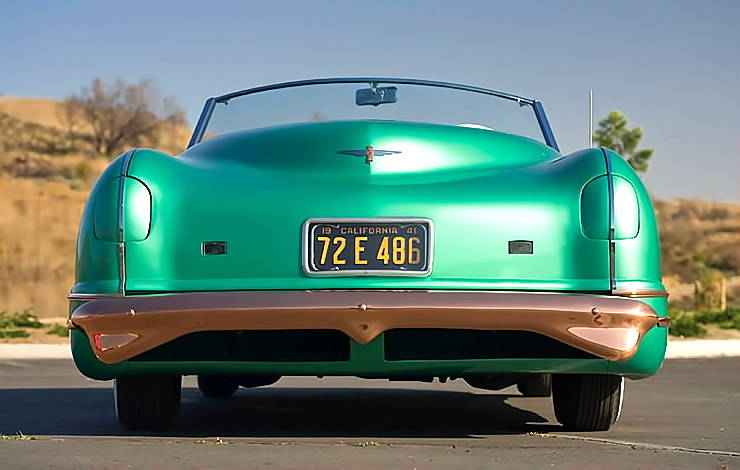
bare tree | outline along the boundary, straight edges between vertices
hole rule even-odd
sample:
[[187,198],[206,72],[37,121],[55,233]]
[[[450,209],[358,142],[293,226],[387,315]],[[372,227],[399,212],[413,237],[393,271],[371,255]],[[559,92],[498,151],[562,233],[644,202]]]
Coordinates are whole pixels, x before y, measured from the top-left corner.
[[97,153],[109,157],[129,146],[157,145],[162,134],[171,126],[185,124],[184,113],[172,98],[163,98],[151,80],[144,80],[131,84],[119,79],[109,85],[98,78],[94,78],[90,85],[83,88],[80,92],[65,99],[63,105],[63,118],[71,133],[77,134],[83,127]]
[[65,127],[66,131],[70,138],[74,139],[81,136],[82,127],[84,124],[84,117],[81,112],[81,107],[70,103],[71,96],[63,101],[60,105],[56,107],[56,115],[61,124]]

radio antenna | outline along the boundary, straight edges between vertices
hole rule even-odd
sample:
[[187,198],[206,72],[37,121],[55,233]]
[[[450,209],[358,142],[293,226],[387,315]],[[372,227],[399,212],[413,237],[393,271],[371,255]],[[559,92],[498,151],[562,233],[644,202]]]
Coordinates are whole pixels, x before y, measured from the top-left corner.
[[589,94],[589,148],[593,148],[593,91],[594,90],[590,89]]

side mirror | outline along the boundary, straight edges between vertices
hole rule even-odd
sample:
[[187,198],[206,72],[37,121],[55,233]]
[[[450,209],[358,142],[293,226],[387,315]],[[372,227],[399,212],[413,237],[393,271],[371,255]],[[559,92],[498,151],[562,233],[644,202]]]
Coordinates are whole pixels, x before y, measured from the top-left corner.
[[375,87],[360,89],[356,90],[356,106],[364,106],[371,105],[376,106],[383,104],[393,103],[397,102],[397,87],[393,86],[388,87]]

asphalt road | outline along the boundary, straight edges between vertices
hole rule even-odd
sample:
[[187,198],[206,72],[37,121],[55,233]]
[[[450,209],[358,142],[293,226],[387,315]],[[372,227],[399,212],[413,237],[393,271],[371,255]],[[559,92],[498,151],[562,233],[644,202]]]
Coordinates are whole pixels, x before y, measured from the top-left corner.
[[[567,433],[554,420],[550,399],[520,397],[512,387],[497,393],[474,390],[461,381],[429,384],[338,378],[289,378],[267,388],[239,391],[231,400],[202,399],[191,377],[184,382],[182,425],[164,435],[130,433],[119,426],[114,415],[111,383],[90,381],[79,375],[68,360],[0,361],[0,434],[0,469],[242,469],[487,469],[491,468],[622,469],[692,468],[740,469],[740,358],[670,360],[655,378],[629,383],[621,420],[611,431],[594,433]],[[19,431],[29,438],[18,438]]]

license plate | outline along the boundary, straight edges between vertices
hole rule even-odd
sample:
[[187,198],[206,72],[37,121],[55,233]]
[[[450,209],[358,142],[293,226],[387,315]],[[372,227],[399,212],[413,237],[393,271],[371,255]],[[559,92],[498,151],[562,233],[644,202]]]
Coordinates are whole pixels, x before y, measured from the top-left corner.
[[310,275],[391,275],[424,276],[431,272],[433,236],[432,220],[415,218],[375,218],[373,219],[309,219],[304,223],[303,234],[303,270]]

